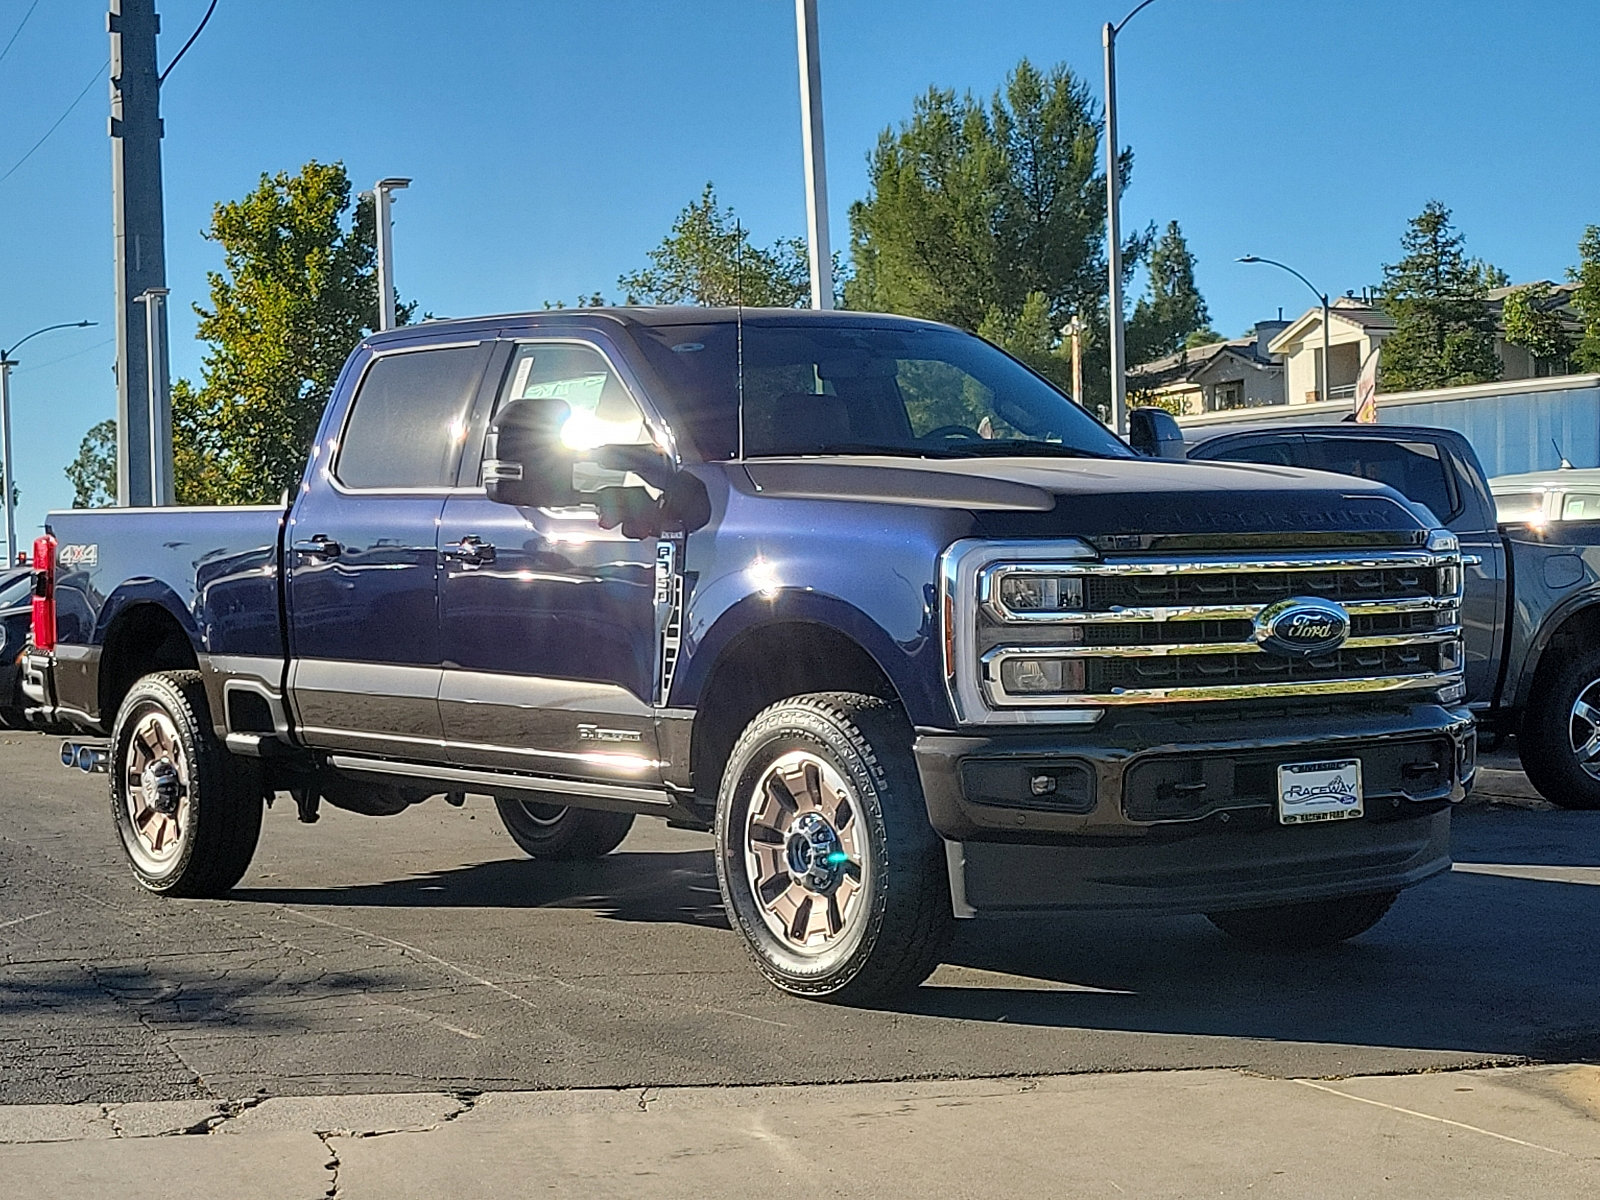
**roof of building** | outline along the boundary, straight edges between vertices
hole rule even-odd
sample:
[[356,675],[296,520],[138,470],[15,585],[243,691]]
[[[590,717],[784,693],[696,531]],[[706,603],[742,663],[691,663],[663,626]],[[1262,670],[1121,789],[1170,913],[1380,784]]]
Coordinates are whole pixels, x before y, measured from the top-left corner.
[[1259,367],[1279,367],[1278,363],[1257,354],[1257,337],[1251,336],[1182,349],[1170,355],[1130,368],[1129,378],[1137,376],[1141,386],[1157,388],[1175,383],[1192,381],[1218,358],[1224,355],[1236,357]]

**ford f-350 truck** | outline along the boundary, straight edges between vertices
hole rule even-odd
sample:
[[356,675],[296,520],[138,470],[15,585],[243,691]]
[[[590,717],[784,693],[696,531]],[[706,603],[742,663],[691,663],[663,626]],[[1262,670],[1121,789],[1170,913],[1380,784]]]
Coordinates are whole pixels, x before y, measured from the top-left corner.
[[1138,457],[1047,382],[984,341],[944,326],[894,317],[789,311],[622,308],[436,322],[371,336],[355,350],[334,390],[301,483],[285,507],[52,512],[38,570],[36,644],[23,665],[36,716],[84,730],[63,757],[108,772],[117,834],[142,885],[171,895],[218,896],[246,872],[269,799],[289,792],[310,821],[322,803],[380,816],[433,796],[491,795],[514,839],[537,859],[595,857],[615,847],[639,813],[714,832],[716,871],[727,913],[769,981],[796,994],[863,1001],[918,983],[938,964],[954,918],[1095,908],[1205,913],[1225,931],[1265,945],[1329,945],[1374,925],[1402,889],[1448,867],[1449,813],[1473,775],[1475,735],[1463,698],[1458,541],[1384,485],[1268,466],[1152,461]]

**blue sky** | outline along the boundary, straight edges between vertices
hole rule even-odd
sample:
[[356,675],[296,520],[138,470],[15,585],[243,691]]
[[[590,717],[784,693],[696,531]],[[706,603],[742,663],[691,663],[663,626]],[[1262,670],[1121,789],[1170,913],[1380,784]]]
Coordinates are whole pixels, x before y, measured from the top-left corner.
[[[360,187],[385,174],[416,178],[396,204],[397,281],[404,295],[441,316],[511,310],[615,287],[709,178],[761,242],[804,231],[792,0],[222,0],[212,23],[164,88],[168,277],[173,293],[173,376],[199,375],[191,312],[219,255],[200,235],[214,202],[243,195],[264,171],[292,170],[310,158],[343,159]],[[1236,335],[1257,318],[1302,311],[1311,297],[1289,276],[1231,261],[1244,252],[1284,259],[1334,293],[1376,281],[1408,218],[1435,196],[1453,208],[1471,250],[1523,279],[1561,277],[1585,224],[1600,223],[1600,16],[1591,0],[1515,5],[1491,0],[1159,0],[1128,25],[1119,44],[1120,132],[1137,156],[1124,222],[1182,222],[1217,329]],[[98,82],[45,145],[0,186],[0,340],[7,344],[42,324],[90,317],[99,328],[43,336],[26,347],[13,377],[20,529],[26,534],[72,495],[62,473],[87,426],[114,413],[111,242],[106,87]],[[834,244],[845,244],[847,206],[865,192],[865,158],[880,129],[907,116],[913,97],[932,83],[989,94],[1019,58],[1067,63],[1100,91],[1100,24],[1125,12],[1128,0],[820,0],[824,91]],[[102,0],[42,0],[0,66],[0,174],[65,111],[108,54]],[[207,0],[162,0],[164,65],[199,19]],[[0,0],[0,46],[10,37],[33,0]]]

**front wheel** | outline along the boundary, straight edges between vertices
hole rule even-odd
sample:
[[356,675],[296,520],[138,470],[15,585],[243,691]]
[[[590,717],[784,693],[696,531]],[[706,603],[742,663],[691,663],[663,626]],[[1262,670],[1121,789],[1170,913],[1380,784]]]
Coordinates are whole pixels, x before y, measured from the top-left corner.
[[118,711],[111,735],[110,798],[115,827],[139,884],[151,892],[184,897],[220,897],[232,889],[245,874],[259,839],[264,804],[261,780],[256,763],[230,754],[213,733],[204,686],[198,671],[171,671],[145,676],[133,685]]
[[717,878],[726,909],[761,972],[777,987],[798,996],[868,1003],[910,989],[925,980],[941,960],[953,923],[942,845],[928,821],[912,757],[910,727],[899,707],[879,698],[849,693],[821,693],[787,699],[760,712],[740,736],[730,756],[719,791],[715,827]]
[[624,840],[635,818],[631,813],[583,809],[511,798],[496,798],[496,806],[507,831],[520,848],[535,859],[568,861],[599,858],[612,851]]
[[1529,779],[1544,798],[1561,808],[1587,810],[1600,809],[1600,647],[1583,647],[1568,655],[1548,677],[1541,670],[1517,741],[1520,760]]
[[1211,913],[1206,915],[1214,925],[1235,938],[1259,947],[1271,949],[1310,949],[1327,947],[1345,941],[1369,930],[1385,915],[1398,897],[1398,892],[1391,891],[1358,896],[1286,905]]

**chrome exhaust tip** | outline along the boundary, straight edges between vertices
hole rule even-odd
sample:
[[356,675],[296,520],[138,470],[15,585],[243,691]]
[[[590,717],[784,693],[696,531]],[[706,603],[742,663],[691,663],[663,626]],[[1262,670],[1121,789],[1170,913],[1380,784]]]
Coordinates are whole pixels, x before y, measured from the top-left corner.
[[67,741],[62,744],[60,755],[62,765],[69,768],[74,767],[87,774],[107,773],[109,766],[109,750],[105,747],[82,744]]

